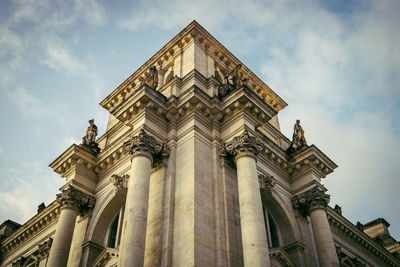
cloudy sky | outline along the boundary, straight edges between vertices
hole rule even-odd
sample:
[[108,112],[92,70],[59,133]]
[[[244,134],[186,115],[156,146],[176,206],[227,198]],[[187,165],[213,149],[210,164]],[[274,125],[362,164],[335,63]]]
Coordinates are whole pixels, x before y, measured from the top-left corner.
[[358,221],[365,223],[381,216],[393,225],[389,229],[394,237],[400,240],[400,206],[398,202],[400,183],[400,15],[400,1],[337,0],[291,1],[267,1],[155,0],[151,1],[41,0],[2,0],[0,4],[0,142],[0,222],[9,219],[22,223],[35,214],[38,203],[53,201],[64,181],[47,166],[72,143],[79,143],[86,130],[89,119],[94,118],[100,135],[104,133],[107,122],[107,113],[97,104],[191,21],[195,19],[283,98],[289,104],[280,114],[281,129],[290,138],[295,119],[301,119],[308,143],[316,145],[340,166],[323,182],[331,196],[331,206],[338,204],[342,207],[344,216],[354,223]]

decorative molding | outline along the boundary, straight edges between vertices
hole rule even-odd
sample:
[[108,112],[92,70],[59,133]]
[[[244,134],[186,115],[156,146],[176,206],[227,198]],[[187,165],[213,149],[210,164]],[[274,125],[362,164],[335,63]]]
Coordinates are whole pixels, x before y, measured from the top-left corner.
[[61,193],[57,194],[57,202],[60,204],[61,208],[66,207],[71,207],[77,210],[78,213],[82,216],[88,213],[94,206],[96,201],[94,197],[94,196],[86,194],[72,186],[69,186],[64,189],[63,188]]
[[269,248],[269,257],[271,258],[275,258],[282,266],[289,267],[296,267],[290,258],[290,256],[281,248]]
[[215,60],[215,64],[223,68],[223,73],[228,73],[239,64],[243,64],[239,74],[241,76],[246,76],[248,86],[266,102],[278,112],[288,105],[279,96],[224,47],[209,33],[200,25],[195,21],[193,21],[167,44],[112,92],[112,93],[99,104],[110,111],[128,98],[140,85],[146,78],[149,68],[155,65],[159,66],[157,71],[161,72],[165,71],[171,67],[174,56],[181,53],[181,49],[185,49],[186,46],[194,42],[201,47],[208,51],[207,53]]
[[53,203],[47,206],[45,210],[31,219],[23,225],[14,233],[12,235],[1,242],[1,253],[3,256],[9,253],[21,245],[26,243],[26,241],[30,239],[57,220],[60,214],[60,207],[58,203],[54,201]]
[[114,186],[115,193],[117,193],[119,191],[128,187],[129,175],[127,174],[123,174],[125,175],[120,176],[116,174],[113,174],[110,179],[111,182]]
[[235,159],[239,156],[243,154],[250,154],[256,157],[263,150],[264,146],[256,137],[250,136],[247,130],[243,131],[242,135],[234,137],[232,141],[223,144],[222,148],[219,151],[219,155],[227,160]]
[[330,200],[330,196],[318,187],[315,187],[299,195],[294,196],[292,200],[292,204],[294,208],[298,209],[300,214],[305,217],[308,216],[311,211],[317,209],[326,209],[327,205],[328,204]]
[[103,251],[98,257],[95,262],[94,267],[100,267],[105,266],[105,264],[113,258],[118,258],[119,256],[119,252],[117,249],[111,248],[107,248],[103,250]]
[[129,141],[124,142],[124,146],[127,152],[133,156],[133,157],[140,154],[146,154],[152,157],[152,167],[155,168],[162,165],[166,160],[169,156],[169,149],[166,143],[162,143],[157,141],[154,137],[149,135],[142,128],[137,136],[131,136]]
[[271,175],[267,174],[262,174],[258,175],[258,177],[260,186],[260,190],[263,191],[270,191],[273,189],[277,182],[275,178]]
[[49,239],[41,244],[38,245],[38,249],[35,251],[30,255],[25,257],[23,256],[21,257],[16,261],[12,263],[12,267],[16,267],[35,266],[39,266],[41,260],[46,258],[47,257],[48,257],[53,240],[54,239],[50,238]]
[[371,238],[363,232],[341,215],[334,211],[332,208],[328,207],[327,210],[327,216],[330,227],[332,231],[341,236],[345,239],[353,242],[359,246],[359,248],[372,257],[388,266],[400,266],[400,260],[398,259],[383,247],[378,244]]

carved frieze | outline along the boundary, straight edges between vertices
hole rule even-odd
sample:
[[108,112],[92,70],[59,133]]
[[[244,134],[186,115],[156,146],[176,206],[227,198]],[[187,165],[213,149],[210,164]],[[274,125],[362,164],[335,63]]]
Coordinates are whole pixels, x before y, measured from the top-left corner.
[[294,208],[298,209],[298,210],[302,216],[306,217],[312,210],[317,209],[326,209],[327,205],[328,204],[330,200],[330,196],[324,191],[317,187],[315,187],[299,195],[295,196],[294,196],[292,200],[292,204]]
[[67,206],[72,207],[76,209],[80,215],[85,215],[89,210],[93,208],[95,204],[95,200],[94,196],[86,194],[79,190],[71,186],[66,187],[68,188],[63,189],[61,193],[57,195],[57,201],[63,208],[63,206]]
[[115,174],[111,176],[110,180],[112,184],[113,184],[115,189],[115,193],[116,193],[122,189],[127,188],[128,185],[129,175],[127,174],[120,176],[116,174]]
[[242,135],[233,138],[233,140],[227,143],[223,144],[223,145],[219,152],[220,156],[225,158],[225,160],[233,160],[239,155],[243,153],[248,153],[254,155],[252,156],[257,156],[262,150],[264,146],[256,137],[250,136],[247,130],[245,130]]
[[153,161],[152,166],[154,168],[159,166],[163,164],[169,156],[169,149],[166,143],[162,143],[157,141],[154,137],[149,135],[142,129],[141,129],[138,135],[131,137],[129,141],[125,142],[124,145],[126,151],[133,156],[140,154],[145,154],[150,155]]
[[267,190],[270,191],[273,189],[276,184],[277,183],[275,178],[271,175],[267,175],[262,174],[258,175],[258,176],[260,188],[261,191]]

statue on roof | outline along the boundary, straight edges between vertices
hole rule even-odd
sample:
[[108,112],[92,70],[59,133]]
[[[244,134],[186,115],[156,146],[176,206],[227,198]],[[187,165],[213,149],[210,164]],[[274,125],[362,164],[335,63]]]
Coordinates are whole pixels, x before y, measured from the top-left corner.
[[154,66],[149,69],[149,72],[144,82],[146,84],[150,87],[154,89],[156,89],[158,85],[158,72],[156,67]]
[[302,149],[303,147],[307,147],[307,143],[304,135],[304,131],[301,125],[300,124],[300,120],[296,120],[296,122],[294,126],[294,130],[292,138],[292,142],[288,150],[289,151],[294,152],[294,151]]
[[89,125],[87,129],[86,134],[83,138],[82,141],[82,145],[88,148],[97,155],[100,151],[100,149],[98,146],[98,145],[95,140],[98,133],[97,127],[94,123],[94,119],[90,119],[92,120],[89,120]]
[[242,66],[243,65],[239,64],[237,66],[224,77],[224,84],[218,87],[218,95],[221,99],[242,86],[243,86],[247,79],[247,77],[243,78],[242,75],[239,75],[239,70]]

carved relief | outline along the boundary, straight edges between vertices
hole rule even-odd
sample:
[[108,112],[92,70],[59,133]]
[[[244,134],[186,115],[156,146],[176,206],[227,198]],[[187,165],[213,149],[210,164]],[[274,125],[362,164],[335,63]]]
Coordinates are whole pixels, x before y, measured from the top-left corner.
[[150,136],[142,129],[141,129],[138,135],[131,137],[129,141],[125,142],[124,145],[126,151],[132,155],[142,154],[146,154],[150,155],[153,161],[151,166],[154,168],[159,166],[163,164],[169,156],[169,149],[166,143],[161,143],[157,141],[154,137]]
[[273,189],[277,182],[275,178],[271,175],[267,175],[262,174],[258,175],[258,177],[260,186],[260,190],[264,191],[265,190],[271,191]]
[[127,174],[120,176],[116,174],[115,174],[111,176],[110,180],[114,186],[115,188],[115,193],[116,193],[120,190],[128,187],[128,185],[129,175]]
[[330,196],[318,187],[315,187],[305,192],[304,193],[293,197],[292,202],[293,207],[299,210],[300,214],[305,217],[308,216],[311,211],[315,209],[326,209],[326,207],[330,200]]
[[71,186],[66,187],[68,188],[63,189],[61,193],[57,195],[57,202],[62,206],[69,206],[75,208],[81,216],[85,215],[88,211],[94,207],[95,203],[95,199],[92,195],[88,195],[73,187]]
[[220,156],[225,158],[225,160],[234,160],[239,154],[244,153],[249,153],[255,156],[257,156],[264,146],[256,137],[250,136],[246,129],[241,136],[234,137],[232,141],[224,144],[223,145],[219,152]]

